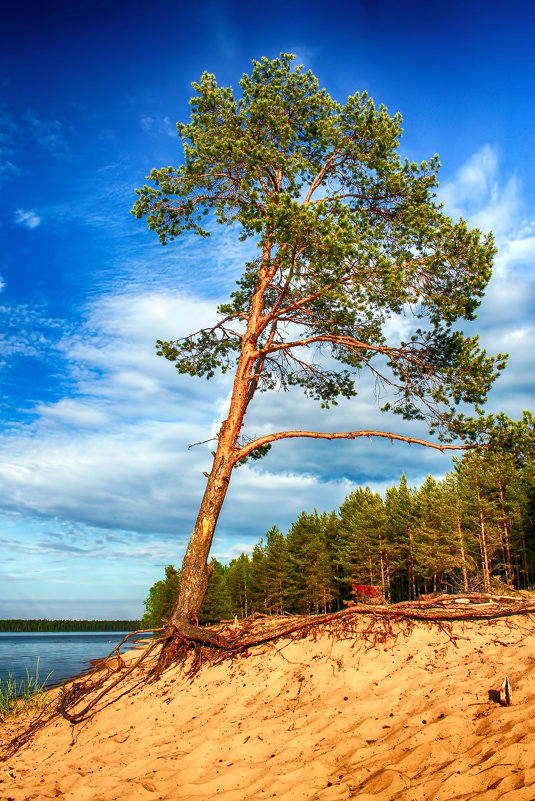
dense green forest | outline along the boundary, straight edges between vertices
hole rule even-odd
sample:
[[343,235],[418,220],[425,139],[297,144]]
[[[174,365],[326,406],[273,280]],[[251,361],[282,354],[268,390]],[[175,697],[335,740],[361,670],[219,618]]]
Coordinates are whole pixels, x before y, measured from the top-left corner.
[[[345,499],[338,511],[323,513],[302,511],[285,535],[274,525],[253,549],[252,555],[242,554],[225,566],[216,560],[200,615],[200,623],[260,612],[266,614],[327,612],[345,607],[343,602],[352,599],[352,583],[381,587],[388,602],[410,600],[431,592],[499,591],[532,589],[535,581],[535,418],[527,411],[517,423],[500,414],[493,424],[488,446],[468,449],[460,459],[453,459],[453,470],[437,482],[430,475],[420,488],[409,487],[404,476],[382,496],[360,486]],[[141,626],[156,627],[169,615],[178,591],[179,573],[173,566],[167,566],[165,578],[151,586]]]
[[139,621],[125,620],[59,620],[37,619],[28,620],[20,619],[4,619],[0,621],[0,632],[97,632],[120,631],[132,631],[139,629]]

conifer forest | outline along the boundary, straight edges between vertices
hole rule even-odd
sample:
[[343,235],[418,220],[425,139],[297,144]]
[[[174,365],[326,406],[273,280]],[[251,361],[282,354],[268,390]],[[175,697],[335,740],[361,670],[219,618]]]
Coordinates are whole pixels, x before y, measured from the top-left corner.
[[[500,414],[493,422],[487,445],[466,450],[461,458],[453,459],[453,469],[439,482],[430,475],[420,487],[409,487],[405,475],[382,495],[360,486],[347,496],[339,509],[330,512],[302,511],[285,535],[274,525],[253,548],[251,556],[243,553],[226,565],[216,560],[198,620],[204,623],[254,614],[309,614],[336,611],[353,598],[352,584],[379,587],[388,603],[412,600],[429,593],[495,592],[502,593],[533,588],[535,579],[535,416],[527,411],[517,423]],[[170,564],[163,579],[151,586],[141,626],[157,627],[169,616],[178,592],[179,572]]]

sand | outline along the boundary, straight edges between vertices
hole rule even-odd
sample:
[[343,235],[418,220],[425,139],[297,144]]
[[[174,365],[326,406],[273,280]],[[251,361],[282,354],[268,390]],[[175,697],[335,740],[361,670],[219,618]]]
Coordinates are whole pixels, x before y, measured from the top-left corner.
[[[76,801],[177,800],[259,801],[263,799],[332,801],[336,799],[430,801],[465,799],[532,801],[535,797],[535,618],[519,617],[493,622],[454,623],[452,636],[429,623],[393,624],[394,637],[372,646],[363,639],[334,640],[327,636],[280,642],[232,662],[204,667],[191,683],[177,666],[168,670],[157,683],[138,685],[88,721],[74,726],[57,718],[0,767],[0,800],[23,801],[57,798]],[[502,707],[494,699],[506,674],[513,688],[513,706]],[[0,736],[5,741],[22,722],[0,725]]]

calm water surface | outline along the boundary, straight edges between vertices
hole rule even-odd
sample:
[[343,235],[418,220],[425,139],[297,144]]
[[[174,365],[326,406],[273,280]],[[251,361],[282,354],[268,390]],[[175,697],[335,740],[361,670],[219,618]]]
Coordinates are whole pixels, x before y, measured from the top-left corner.
[[37,661],[39,658],[39,679],[49,686],[60,684],[67,678],[71,678],[92,668],[91,660],[107,656],[117,643],[121,641],[127,632],[47,632],[45,633],[0,633],[0,681],[7,679],[10,673],[18,682],[26,676],[26,670],[35,677]]

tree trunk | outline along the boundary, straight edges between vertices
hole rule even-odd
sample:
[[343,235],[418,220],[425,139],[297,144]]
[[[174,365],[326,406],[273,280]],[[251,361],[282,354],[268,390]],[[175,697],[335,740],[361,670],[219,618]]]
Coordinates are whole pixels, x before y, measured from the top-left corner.
[[466,593],[469,591],[469,585],[468,578],[464,540],[463,532],[461,522],[459,505],[458,498],[456,503],[457,509],[457,530],[459,541],[462,569],[464,589]]
[[477,493],[479,513],[480,523],[480,545],[482,560],[483,574],[485,591],[490,593],[490,574],[486,534],[485,521],[480,492],[478,483],[477,485]]
[[413,536],[411,531],[409,531],[409,540],[410,544],[409,551],[409,601],[411,598],[411,592],[412,594],[412,599],[416,600],[417,596],[416,583],[414,563],[413,548]]
[[228,464],[230,459],[216,457],[205,491],[195,526],[190,539],[182,565],[178,598],[169,621],[176,624],[185,620],[196,625],[198,616],[212,570],[207,561],[216,525],[227,491],[233,466]]
[[379,548],[380,558],[381,580],[381,584],[384,596],[387,597],[386,591],[385,580],[385,568],[383,551],[382,538],[379,532]]
[[500,464],[497,458],[498,478],[498,482],[500,497],[502,516],[503,534],[505,543],[504,556],[506,571],[506,575],[508,584],[511,584],[512,580],[512,564],[509,537],[509,529],[507,521],[507,515],[505,505],[505,501],[502,478],[500,471]]
[[389,561],[388,551],[385,550],[385,557],[386,575],[386,579],[388,590],[388,600],[390,603],[392,598],[391,589],[390,566]]
[[262,365],[256,365],[258,375],[254,374],[258,353],[256,349],[259,336],[266,325],[263,315],[263,296],[271,277],[271,244],[266,241],[263,248],[262,263],[255,289],[247,324],[247,330],[242,340],[241,351],[235,375],[228,417],[223,423],[218,435],[218,445],[194,529],[191,536],[182,565],[178,599],[170,617],[171,623],[197,623],[198,615],[212,570],[207,562],[217,522],[227,491],[233,469],[236,462],[236,448],[247,407],[255,392]]

